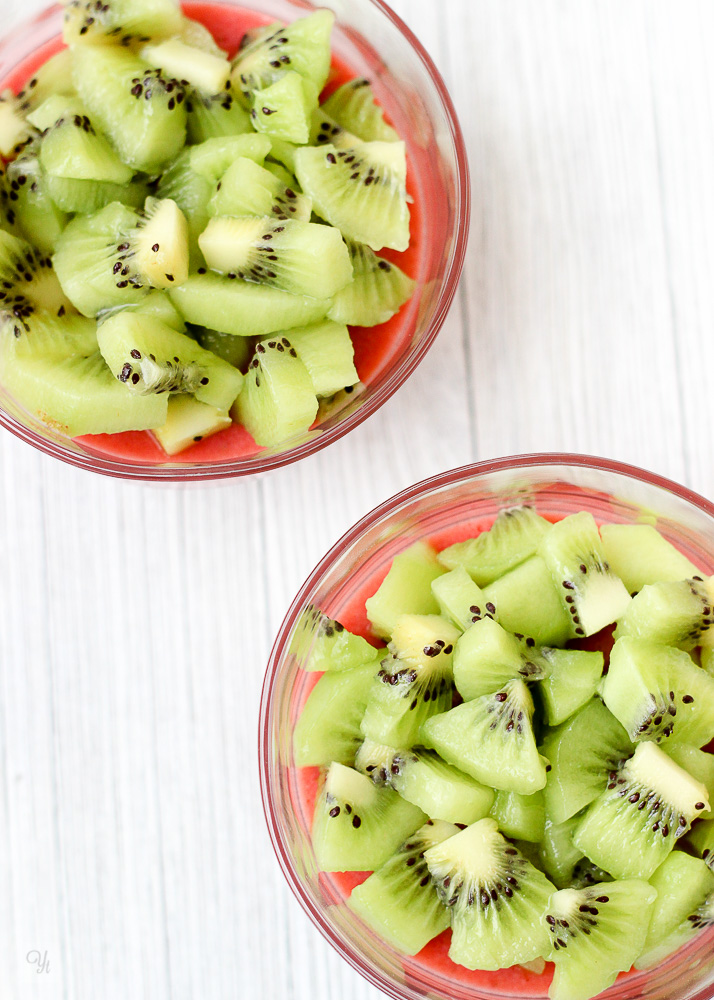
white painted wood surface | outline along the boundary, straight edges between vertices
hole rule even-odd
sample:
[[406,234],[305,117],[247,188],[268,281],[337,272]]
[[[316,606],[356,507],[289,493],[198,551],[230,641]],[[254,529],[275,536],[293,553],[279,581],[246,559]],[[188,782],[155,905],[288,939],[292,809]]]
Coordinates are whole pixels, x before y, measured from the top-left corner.
[[[530,450],[578,450],[635,462],[714,496],[714,64],[710,55],[714,12],[709,0],[397,0],[393,4],[430,50],[450,86],[467,138],[473,178],[473,227],[467,266],[457,301],[433,351],[406,387],[368,423],[323,453],[262,480],[184,491],[122,484],[69,469],[2,433],[0,437],[0,990],[3,1000],[226,1000],[238,997],[290,1000],[376,1000],[377,994],[328,949],[288,892],[269,846],[257,788],[256,727],[260,687],[271,639],[295,590],[324,551],[366,510],[417,479],[472,460]],[[3,25],[41,3],[0,0]],[[33,949],[48,956],[50,971],[38,974],[25,958]]]

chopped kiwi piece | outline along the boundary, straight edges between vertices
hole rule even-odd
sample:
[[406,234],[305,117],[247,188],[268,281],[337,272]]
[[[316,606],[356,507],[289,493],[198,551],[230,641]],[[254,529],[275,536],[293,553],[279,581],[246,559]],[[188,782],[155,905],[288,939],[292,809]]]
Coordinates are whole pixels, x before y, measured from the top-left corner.
[[354,765],[356,769],[367,776],[378,786],[391,785],[393,759],[400,751],[385,744],[381,744],[368,739],[364,739],[357,752]]
[[350,632],[339,622],[325,615],[316,607],[309,605],[304,611],[296,625],[290,644],[290,651],[297,659],[301,668],[310,672],[331,670],[340,671],[373,660],[380,652],[363,638]]
[[670,646],[691,649],[705,641],[711,644],[714,633],[714,581],[697,579],[687,579],[674,582],[662,582],[644,586],[635,596],[618,624],[617,636],[629,635]]
[[204,263],[196,241],[208,222],[208,203],[212,193],[212,184],[207,178],[193,170],[191,164],[191,148],[185,148],[161,176],[156,191],[157,197],[161,199],[171,199],[177,204],[187,220],[191,261],[196,268]]
[[0,92],[0,153],[4,157],[10,157],[18,146],[32,138],[36,134],[25,118],[20,106],[21,102],[10,89]]
[[510,791],[497,791],[490,812],[491,817],[496,820],[500,831],[508,837],[537,843],[543,839],[545,819],[544,802],[542,790],[529,795],[524,795]]
[[37,144],[32,144],[25,149],[7,166],[8,197],[16,223],[21,235],[42,253],[51,254],[68,220],[66,213],[56,206],[50,195],[46,181],[41,170],[38,156],[39,150]]
[[375,101],[370,81],[362,77],[348,81],[332,93],[322,106],[325,112],[333,118],[343,127],[359,136],[363,141],[398,141],[399,137],[396,131],[384,121],[383,111]]
[[[707,788],[710,804],[714,804],[714,755],[687,744],[679,743],[673,745],[668,740],[662,747],[671,759]],[[708,809],[700,815],[703,820],[714,819],[714,811]]]
[[59,316],[41,309],[35,309],[20,322],[13,312],[0,309],[0,375],[11,369],[14,359],[45,359],[69,357],[75,355],[90,356],[98,350],[96,326],[93,320],[73,314]]
[[539,551],[548,566],[565,608],[572,617],[573,631],[576,636],[590,636],[620,618],[628,609],[631,599],[621,580],[612,573],[606,561],[597,526],[592,515],[587,512],[580,512],[566,517],[552,526],[542,539]]
[[251,133],[236,135],[213,137],[190,149],[190,164],[192,170],[213,184],[217,184],[237,157],[248,158],[261,165],[271,149],[271,142],[267,137]]
[[438,614],[439,606],[432,594],[431,583],[444,572],[437,562],[435,549],[425,542],[419,541],[394,557],[390,568],[376,593],[366,600],[365,605],[368,618],[376,635],[390,637],[397,620],[402,614]]
[[294,730],[293,743],[295,762],[298,767],[314,765],[328,765],[333,761],[351,765],[354,761],[356,752],[362,741],[360,722],[364,711],[371,682],[378,668],[377,660],[373,660],[355,667],[327,672],[320,678],[308,697]]
[[331,143],[321,147],[300,147],[295,154],[295,173],[302,189],[312,200],[315,213],[339,229],[349,239],[367,244],[374,252],[386,247],[401,251],[408,248],[410,219],[406,193],[406,159],[404,142],[371,142],[349,149],[337,150]]
[[187,322],[237,335],[261,337],[295,326],[307,325],[322,319],[329,306],[329,301],[290,293],[272,287],[213,274],[191,274],[187,281],[170,291],[172,300]]
[[145,212],[136,229],[129,234],[128,247],[120,253],[112,271],[125,277],[127,273],[135,273],[142,283],[148,283],[156,288],[170,288],[182,283],[188,278],[189,248],[189,234],[187,220],[174,200],[149,198],[146,203]]
[[100,5],[94,0],[64,0],[64,20],[63,35],[66,45],[97,46],[120,45],[125,46],[132,42],[147,41],[151,38],[167,37],[182,30],[182,15],[177,5],[171,0],[104,0]]
[[282,140],[298,144],[306,143],[310,136],[310,124],[318,103],[318,93],[311,81],[304,78],[298,73],[289,71],[265,88],[254,91],[252,98],[251,121],[257,131]]
[[210,30],[200,22],[183,16],[179,35],[180,39],[186,44],[212,54],[220,58],[225,57],[227,53],[216,42]]
[[308,371],[285,336],[259,342],[254,356],[249,365],[244,387],[233,414],[247,429],[259,446],[276,446],[306,433],[314,421],[317,411],[317,400]]
[[327,320],[316,324],[286,331],[286,335],[309,373],[315,394],[319,397],[330,396],[340,389],[357,383],[359,378],[354,362],[354,349],[347,327]]
[[244,376],[231,365],[204,349],[188,336],[175,330],[153,317],[124,310],[110,317],[99,326],[98,341],[103,356],[117,379],[125,385],[128,391],[141,395],[172,392],[193,393],[198,400],[225,411],[232,405],[241,390]]
[[334,761],[327,772],[321,794],[316,802],[312,831],[313,845],[318,865],[322,871],[373,871],[381,867],[408,837],[426,822],[427,818],[421,810],[402,799],[391,789],[377,787],[366,777],[353,769]]
[[710,820],[701,820],[696,822],[687,837],[687,843],[694,851],[697,856],[702,858],[707,865],[714,871],[714,821]]
[[622,580],[627,590],[632,594],[639,592],[644,586],[662,582],[685,580],[702,574],[698,569],[651,525],[604,524],[600,530],[605,558],[613,573]]
[[[598,798],[588,806],[574,833],[573,842],[589,858],[617,878],[649,878],[672,850],[677,840],[686,833],[693,821],[710,805],[705,787],[672,761],[655,743],[646,742],[638,745],[633,756],[608,775],[608,785]],[[623,851],[623,844],[628,845],[628,850]]]
[[349,325],[368,327],[383,323],[390,319],[412,295],[416,287],[416,282],[405,274],[396,264],[378,256],[367,245],[346,240],[353,269],[353,280],[335,294],[329,314],[330,318]]
[[164,451],[169,455],[178,454],[194,444],[232,425],[232,421],[227,411],[199,401],[193,395],[179,394],[169,398],[166,424],[154,430],[154,434]]
[[140,59],[130,52],[106,46],[98,47],[86,45],[76,47],[73,52],[75,85],[92,118],[108,137],[123,161],[134,169],[153,174],[161,172],[178,154],[185,143],[186,133],[186,115],[183,88],[179,81],[163,76],[160,70],[148,70]]
[[436,578],[432,583],[432,592],[438,603],[441,614],[449,619],[459,630],[466,631],[476,622],[486,617],[496,619],[496,606],[485,598],[483,592],[462,567],[458,567]]
[[59,118],[43,137],[40,148],[40,163],[46,173],[54,177],[101,181],[122,185],[126,184],[132,179],[134,171],[120,160],[105,137],[97,131],[89,117],[80,110]]
[[[49,95],[46,99],[33,108],[27,115],[27,121],[41,133],[48,132],[61,121],[74,115],[86,116],[86,109],[77,95],[71,91],[67,93],[57,93]],[[34,137],[28,144],[32,145],[35,141]],[[24,149],[27,144],[23,144]]]
[[255,345],[252,338],[243,337],[212,330],[205,327],[194,327],[190,330],[191,334],[201,346],[215,354],[242,371],[247,370],[248,365],[253,356]]
[[167,294],[159,290],[153,290],[138,303],[123,307],[136,313],[153,317],[181,333],[185,333],[185,327],[182,317],[175,308]]
[[458,833],[458,827],[440,820],[430,820],[408,839],[389,860],[351,893],[348,902],[350,909],[390,944],[406,954],[415,955],[433,938],[449,927],[449,911],[438,897],[424,857],[426,851]]
[[337,228],[289,219],[213,217],[199,238],[199,245],[208,265],[212,269],[299,295],[308,295],[317,299],[328,299],[351,279],[351,267],[347,250]]
[[300,18],[287,25],[273,24],[268,31],[262,30],[253,35],[249,35],[234,60],[232,79],[248,107],[255,91],[263,89],[278,80],[289,72],[296,72],[312,84],[316,93],[320,92],[326,83],[330,67],[330,36],[335,14],[327,10],[319,10],[306,17]]
[[48,98],[54,95],[72,95],[76,93],[72,78],[72,59],[71,50],[64,48],[44,62],[18,93],[19,109],[29,119],[30,113]]
[[545,561],[535,554],[483,589],[487,600],[497,606],[499,621],[504,627],[515,634],[527,636],[540,645],[556,646],[564,644],[572,633],[570,618],[563,606],[557,589],[551,577]]
[[531,507],[523,506],[504,509],[500,511],[489,531],[482,531],[477,537],[453,544],[439,553],[439,562],[449,570],[461,565],[479,586],[484,587],[501,577],[536,553],[541,539],[551,526],[549,522],[537,514]]
[[115,202],[134,208],[140,207],[149,193],[149,186],[144,182],[136,182],[125,185],[119,185],[112,183],[70,178],[63,178],[45,174],[44,181],[48,193],[54,203],[62,212],[83,215],[92,214]]
[[528,689],[520,678],[508,682],[497,692],[481,696],[428,719],[421,728],[422,743],[436,750],[445,760],[485,784],[495,788],[530,795],[546,785],[545,763],[537,751],[531,724],[534,706]]
[[231,66],[226,58],[190,45],[177,37],[144,46],[141,50],[141,58],[149,65],[163,71],[164,76],[185,81],[202,93],[210,96],[224,90],[229,80]]
[[583,888],[605,882],[613,881],[612,876],[594,864],[586,858],[582,858],[575,866],[573,870],[572,877],[570,881],[573,888]]
[[593,698],[565,722],[548,734],[539,749],[551,764],[545,794],[547,815],[556,824],[561,824],[598,797],[608,783],[608,775],[617,767],[621,760],[632,753],[633,746],[625,730],[598,698]]
[[454,656],[454,678],[457,689],[464,699],[468,700],[496,691],[508,680],[519,677],[527,681],[537,681],[547,674],[547,667],[535,651],[525,643],[520,642],[490,617],[485,617],[474,623],[457,641]]
[[286,183],[263,166],[246,157],[237,157],[222,176],[208,204],[209,215],[242,217],[246,216],[270,217],[284,220],[290,218],[308,222],[311,216],[312,206],[311,200],[295,190],[290,180]]
[[601,652],[570,649],[540,648],[540,658],[548,664],[548,673],[539,683],[539,690],[543,703],[545,720],[549,726],[557,726],[588,702],[594,695],[604,669],[604,657]]
[[0,310],[7,315],[12,315],[20,327],[37,309],[60,315],[72,310],[71,304],[61,288],[51,260],[35,250],[24,240],[0,229]]
[[337,149],[344,149],[356,147],[362,143],[361,139],[341,126],[325,112],[323,107],[316,107],[313,113],[310,127],[309,146],[323,146],[329,143]]
[[624,636],[616,641],[611,653],[609,671],[602,683],[601,692],[606,705],[627,730],[633,742],[651,738],[658,742],[669,739],[699,747],[709,742],[714,732],[714,679],[696,666],[686,652],[630,636]]
[[695,935],[699,929],[696,917],[698,909],[707,903],[708,897],[714,893],[714,875],[701,860],[692,857],[681,851],[674,851],[653,874],[649,881],[657,895],[643,949],[635,964],[636,968],[643,969],[659,963],[673,950]]
[[543,833],[539,846],[539,865],[558,889],[565,888],[573,884],[576,866],[583,857],[583,852],[573,844],[573,834],[579,822],[579,816],[570,817],[562,823],[557,824],[545,813]]
[[362,724],[362,732],[371,740],[398,747],[410,747],[418,742],[422,723],[431,716],[446,710],[452,704],[453,686],[452,659],[454,644],[458,631],[447,620],[435,615],[406,614],[398,618],[392,632],[392,640],[389,646],[391,656],[385,658],[371,688]]
[[466,774],[447,764],[435,753],[427,749],[393,751],[388,774],[391,786],[405,799],[420,807],[431,818],[468,825],[488,815],[494,801],[494,792]]
[[643,947],[657,891],[646,882],[635,878],[582,889],[565,888],[555,893],[549,903],[543,925],[547,927],[551,937],[551,951],[547,958],[555,963],[555,973],[549,993],[551,1000],[587,1000],[614,984],[619,972],[629,970]]
[[250,118],[247,112],[239,103],[231,82],[215,94],[207,95],[195,90],[188,93],[186,100],[187,122],[187,141],[191,144],[199,144],[211,138],[238,135],[251,132]]
[[554,886],[499,834],[495,820],[485,818],[426,852],[424,856],[440,897],[451,912],[452,939],[449,954],[451,960],[470,969],[494,970],[533,960],[543,955],[548,946],[548,933],[543,918]]

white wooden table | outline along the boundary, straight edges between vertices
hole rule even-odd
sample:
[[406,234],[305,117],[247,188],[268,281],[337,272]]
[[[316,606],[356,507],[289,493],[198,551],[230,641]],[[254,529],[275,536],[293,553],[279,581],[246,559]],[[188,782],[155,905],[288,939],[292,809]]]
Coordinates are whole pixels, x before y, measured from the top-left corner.
[[[473,178],[473,225],[465,276],[448,321],[428,359],[392,401],[348,438],[309,460],[263,479],[189,491],[148,488],[90,476],[42,456],[3,432],[0,437],[0,990],[3,1000],[233,1000],[376,1000],[378,994],[331,952],[290,895],[270,849],[258,792],[256,738],[259,693],[269,646],[290,599],[316,561],[355,520],[388,496],[422,477],[478,459],[534,450],[576,450],[628,460],[714,496],[714,67],[711,55],[714,4],[706,0],[398,0],[393,4],[427,45],[449,84],[466,134]],[[0,24],[40,6],[37,0],[0,0]],[[43,974],[26,960],[32,950],[50,962]]]

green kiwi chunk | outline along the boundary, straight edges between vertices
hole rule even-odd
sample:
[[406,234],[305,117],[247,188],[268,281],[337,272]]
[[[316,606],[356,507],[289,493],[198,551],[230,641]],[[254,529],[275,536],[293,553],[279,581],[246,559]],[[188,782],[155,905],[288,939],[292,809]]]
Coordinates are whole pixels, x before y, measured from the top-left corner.
[[601,693],[606,705],[625,728],[633,742],[647,740],[681,742],[701,747],[710,741],[714,732],[714,679],[696,666],[686,652],[643,639],[624,636],[616,641],[611,653],[609,670],[601,685]]
[[522,680],[516,679],[505,683],[501,690],[468,701],[442,714],[435,715],[424,723],[421,730],[422,742],[427,746],[434,749],[448,762],[490,787],[530,795],[546,785],[545,762],[538,753],[531,724],[534,707],[528,688]]
[[[155,318],[181,333],[185,333],[185,326],[182,318],[173,305],[169,297],[165,292],[158,290],[152,290],[137,303],[122,307],[128,310]],[[103,313],[101,319],[106,319],[109,313]]]
[[457,641],[454,656],[454,678],[457,689],[464,699],[468,700],[494,692],[509,680],[518,677],[526,681],[536,681],[546,676],[548,668],[533,646],[533,639],[527,644],[518,640],[493,619],[487,616],[475,622]]
[[237,157],[246,157],[261,165],[271,149],[271,142],[266,136],[251,133],[210,138],[198,145],[191,147],[189,154],[191,169],[213,184],[217,184]]
[[72,95],[76,93],[72,78],[72,58],[71,51],[65,47],[43,63],[18,93],[19,109],[29,120],[31,112],[38,107],[51,96],[58,95]]
[[374,660],[379,651],[363,638],[350,632],[338,621],[327,616],[318,608],[312,605],[308,605],[297,622],[290,643],[290,652],[296,658],[301,669],[311,672],[340,671]]
[[343,149],[352,148],[361,144],[361,139],[341,126],[325,112],[323,107],[318,107],[313,111],[308,145],[313,146],[323,146],[329,143],[337,149]]
[[399,137],[396,131],[384,121],[384,112],[376,102],[370,82],[362,76],[347,82],[335,90],[322,105],[323,110],[345,128],[359,136],[364,141],[398,141]]
[[432,581],[432,592],[439,605],[440,612],[462,631],[466,631],[476,622],[485,617],[496,619],[496,606],[486,600],[482,590],[474,582],[462,566],[457,567]]
[[316,324],[286,331],[286,335],[309,374],[315,394],[319,397],[331,396],[339,390],[356,384],[360,379],[354,364],[354,349],[347,327],[329,320],[325,320]]
[[154,430],[154,435],[165,452],[169,455],[177,454],[233,424],[227,411],[199,401],[193,395],[179,394],[169,397],[166,423],[161,427]]
[[497,606],[499,621],[504,627],[518,636],[526,636],[539,645],[556,646],[564,644],[572,635],[571,620],[564,608],[545,561],[535,554],[483,589],[487,600]]
[[208,204],[209,215],[241,217],[246,216],[270,217],[284,220],[290,218],[309,222],[313,205],[310,199],[296,191],[290,178],[285,182],[263,166],[246,157],[237,157],[222,176]]
[[551,526],[547,520],[539,516],[531,506],[508,507],[499,512],[490,530],[482,532],[473,538],[453,544],[439,553],[439,562],[449,570],[461,565],[481,588],[503,576],[535,554],[541,539]]
[[435,549],[426,542],[419,541],[394,557],[389,570],[377,591],[365,601],[367,616],[376,635],[389,639],[399,617],[404,614],[439,614],[439,606],[432,593],[431,583],[445,571],[438,563]]
[[523,795],[513,791],[497,791],[490,812],[491,817],[496,820],[500,831],[510,838],[539,843],[544,835],[545,815],[543,793],[539,791],[529,795]]
[[539,748],[550,764],[545,794],[547,815],[556,824],[562,824],[598,797],[608,783],[608,775],[618,766],[620,761],[632,753],[633,747],[625,729],[596,696],[558,727],[548,733]]
[[452,658],[455,640],[459,633],[447,620],[435,615],[405,614],[398,619],[392,631],[392,640],[389,645],[390,656],[384,659],[370,691],[362,723],[362,730],[367,739],[397,747],[410,747],[418,742],[422,723],[430,717],[447,709],[452,704],[453,688]]
[[393,751],[389,761],[378,761],[377,774],[386,769],[389,783],[402,797],[418,806],[432,818],[468,825],[488,815],[494,803],[494,792],[463,772],[447,764],[434,752],[422,749]]
[[[714,755],[710,753],[687,744],[679,743],[672,745],[670,741],[666,741],[662,747],[671,759],[707,788],[710,803],[714,803]],[[705,820],[714,819],[714,811],[708,810],[701,814],[701,819]]]
[[297,144],[303,144],[309,141],[312,117],[318,106],[318,93],[313,84],[296,72],[289,71],[265,88],[254,91],[252,97],[251,122],[257,131],[282,140]]
[[17,148],[30,140],[37,134],[25,117],[21,107],[22,103],[11,90],[7,89],[0,92],[0,154],[6,158],[12,156]]
[[619,972],[629,970],[643,947],[657,891],[646,882],[638,879],[627,879],[581,889],[566,888],[555,893],[550,900],[544,920],[551,939],[551,950],[547,957],[555,963],[555,973],[549,993],[550,1000],[589,1000],[613,984]]
[[302,189],[312,200],[315,213],[342,231],[343,235],[351,240],[366,244],[374,251],[387,247],[400,251],[406,250],[409,245],[409,226],[410,220],[406,191],[406,158],[404,142],[373,142],[341,150],[330,144],[319,147],[300,147],[295,153],[295,173]]
[[213,189],[210,181],[201,174],[193,170],[191,163],[191,149],[186,147],[160,177],[156,191],[157,197],[161,199],[171,199],[177,204],[187,220],[189,236],[190,262],[194,268],[204,264],[197,244],[198,238],[208,222],[208,205]]
[[539,865],[557,888],[562,889],[573,884],[576,867],[583,857],[583,852],[573,844],[573,834],[579,822],[579,816],[574,816],[556,825],[546,813],[544,821],[543,835],[539,844]]
[[64,14],[63,37],[66,45],[95,46],[119,45],[126,46],[133,42],[144,42],[157,37],[167,37],[181,31],[182,17],[179,7],[171,0],[104,0],[98,5],[95,0],[64,0]]
[[645,585],[635,596],[618,624],[617,636],[628,635],[683,649],[691,649],[703,642],[711,645],[714,639],[714,581],[698,578],[669,582],[662,582]]
[[201,273],[191,274],[186,282],[169,290],[172,300],[187,322],[231,334],[247,337],[264,337],[275,332],[316,322],[324,317],[329,306],[329,301],[290,293],[269,286],[209,273]]
[[60,235],[67,223],[67,214],[58,207],[51,198],[46,181],[41,170],[38,156],[39,150],[38,145],[34,143],[25,148],[7,167],[8,205],[12,210],[13,216],[21,235],[42,253],[49,254],[53,252]]
[[540,680],[538,687],[543,705],[545,721],[550,726],[557,726],[592,699],[603,673],[604,665],[604,657],[601,652],[570,649],[559,649],[542,647],[539,652],[540,658],[548,664],[548,674]]
[[554,886],[499,833],[494,819],[485,818],[425,852],[424,856],[440,897],[451,912],[452,939],[449,955],[453,961],[469,969],[496,970],[540,958],[548,948],[548,936],[544,916]]
[[352,272],[348,254],[339,231],[329,226],[289,219],[213,217],[199,238],[199,245],[209,268],[239,278],[281,289],[297,295],[306,295],[319,299],[328,299],[351,279]]
[[697,934],[700,928],[698,909],[706,905],[710,896],[714,897],[714,875],[704,862],[681,851],[674,851],[653,874],[649,881],[657,895],[642,953],[635,963],[636,968],[643,969],[659,963],[673,950]]
[[95,127],[91,119],[79,108],[75,111],[60,117],[43,136],[40,148],[40,163],[46,173],[54,177],[101,181],[125,186],[132,179],[134,171],[119,159],[106,138]]
[[[592,863],[590,860],[584,857],[576,863],[573,869],[572,876],[569,880],[570,884],[573,888],[583,888],[605,882],[614,881],[611,875]],[[567,887],[567,884],[559,887],[560,888]]]
[[[587,857],[617,878],[649,878],[672,850],[677,840],[686,833],[694,819],[710,807],[706,788],[675,763],[652,741],[638,744],[633,756],[609,774],[607,787],[596,800],[589,805],[574,833],[573,842]],[[623,852],[623,844],[629,848]]]
[[73,54],[74,67],[73,76],[77,90],[89,113],[109,139],[123,161],[134,169],[152,174],[160,173],[178,154],[185,143],[186,131],[185,91],[179,81],[164,77],[160,70],[149,70],[139,58],[130,52],[118,48],[85,45],[75,47]]
[[247,370],[248,365],[254,354],[255,344],[253,339],[220,332],[203,327],[192,326],[189,333],[207,350],[209,350],[243,372]]
[[362,741],[360,726],[371,682],[378,668],[378,662],[374,659],[358,666],[324,673],[310,693],[295,727],[293,735],[293,749],[296,766],[328,765],[334,760],[351,766]]
[[699,857],[706,863],[708,867],[714,871],[714,821],[710,820],[700,820],[694,824],[693,828],[689,833],[686,841],[689,847],[694,850],[695,854]]
[[424,858],[425,852],[458,833],[458,828],[450,823],[430,819],[402,844],[395,854],[363,883],[353,890],[348,901],[350,909],[385,940],[405,954],[415,955],[433,938],[449,927],[449,912],[437,895],[433,881]]
[[42,309],[35,309],[21,320],[10,310],[0,309],[0,374],[4,375],[16,359],[44,359],[69,357],[73,355],[90,356],[98,350],[96,322],[85,317],[69,314],[59,316]]
[[329,314],[330,318],[351,325],[369,327],[386,322],[410,299],[416,287],[416,282],[405,274],[396,264],[378,256],[367,245],[346,240],[353,269],[353,280],[335,294]]
[[200,92],[209,96],[224,90],[229,81],[231,67],[225,56],[220,56],[189,44],[179,38],[172,38],[147,45],[141,49],[140,56],[148,65],[160,69],[165,77],[185,81]]
[[258,342],[247,372],[244,388],[234,411],[234,418],[242,423],[260,446],[276,446],[305,435],[309,430],[316,417],[318,405],[309,373],[286,336],[280,336]]
[[3,314],[14,317],[20,327],[37,309],[60,315],[73,309],[63,290],[53,267],[52,260],[36,250],[24,240],[0,229],[0,309]]
[[428,819],[421,810],[402,799],[391,789],[378,787],[368,778],[357,771],[335,761],[328,769],[321,793],[316,803],[312,831],[313,846],[318,864],[322,871],[373,871],[379,869],[418,828]]
[[131,231],[124,242],[125,248],[119,252],[113,271],[125,278],[130,274],[135,274],[139,281],[160,289],[173,287],[184,282],[188,278],[189,256],[189,232],[187,220],[176,203],[170,199],[147,198],[144,212],[135,230]]
[[653,526],[645,524],[603,524],[600,530],[605,558],[613,573],[622,580],[627,590],[632,594],[639,592],[644,586],[662,582],[673,582],[703,575],[699,569],[677,549]]
[[368,739],[364,739],[355,757],[354,767],[368,777],[378,786],[391,785],[392,771],[392,766],[394,758],[400,751],[385,744],[381,744]]
[[189,92],[186,99],[187,123],[187,143],[198,144],[212,138],[238,135],[251,132],[250,116],[240,104],[230,81],[228,85],[215,94],[206,95],[196,90]]
[[572,616],[574,636],[590,636],[623,616],[632,601],[622,581],[612,573],[606,561],[596,522],[591,514],[583,511],[566,517],[554,524],[541,540],[539,551],[548,566],[566,611]]

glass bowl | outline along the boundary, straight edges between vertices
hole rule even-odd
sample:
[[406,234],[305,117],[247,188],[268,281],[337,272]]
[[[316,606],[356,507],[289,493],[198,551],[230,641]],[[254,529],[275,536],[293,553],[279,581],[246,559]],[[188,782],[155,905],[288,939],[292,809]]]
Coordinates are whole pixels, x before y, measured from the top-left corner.
[[[310,839],[309,771],[294,766],[291,733],[315,675],[303,671],[289,651],[291,633],[305,608],[311,604],[354,629],[367,629],[363,600],[377,588],[396,554],[422,537],[441,547],[474,534],[475,529],[489,527],[500,509],[527,501],[543,515],[559,518],[581,510],[590,511],[598,521],[652,523],[703,571],[714,573],[714,504],[681,486],[640,469],[604,459],[566,454],[536,454],[484,462],[447,472],[413,486],[374,509],[337,542],[310,575],[294,601],[282,625],[272,651],[263,690],[260,725],[261,790],[269,830],[280,865],[295,895],[324,937],[367,980],[397,1000],[504,1000],[517,997],[546,998],[549,977],[519,969],[512,973],[472,973],[445,965],[440,968],[402,955],[376,935],[343,904],[344,880],[318,871]],[[704,1000],[714,995],[714,929],[707,931],[655,969],[625,974],[604,995],[611,999]]]
[[[167,458],[148,434],[70,440],[27,414],[0,387],[0,424],[39,450],[81,468],[125,479],[178,482],[225,479],[275,468],[301,459],[340,438],[381,407],[404,382],[427,353],[443,323],[456,290],[463,263],[469,228],[470,192],[465,145],[456,115],[442,78],[421,43],[382,0],[327,0],[314,4],[301,0],[239,0],[219,4],[184,3],[184,11],[199,20],[210,6],[223,29],[218,41],[236,50],[242,31],[230,33],[236,8],[246,12],[248,26],[277,19],[290,21],[317,7],[328,7],[336,13],[332,53],[356,75],[370,78],[377,97],[406,143],[409,166],[409,188],[414,198],[411,248],[403,266],[417,279],[417,291],[386,332],[388,347],[377,355],[368,331],[354,330],[357,366],[362,380],[355,391],[324,412],[318,426],[301,439],[271,450],[259,449],[245,433],[230,429],[220,434],[234,434],[230,457],[224,457],[216,435],[192,447],[186,455]],[[57,4],[13,30],[0,43],[0,82],[17,90],[60,45],[62,10]]]

